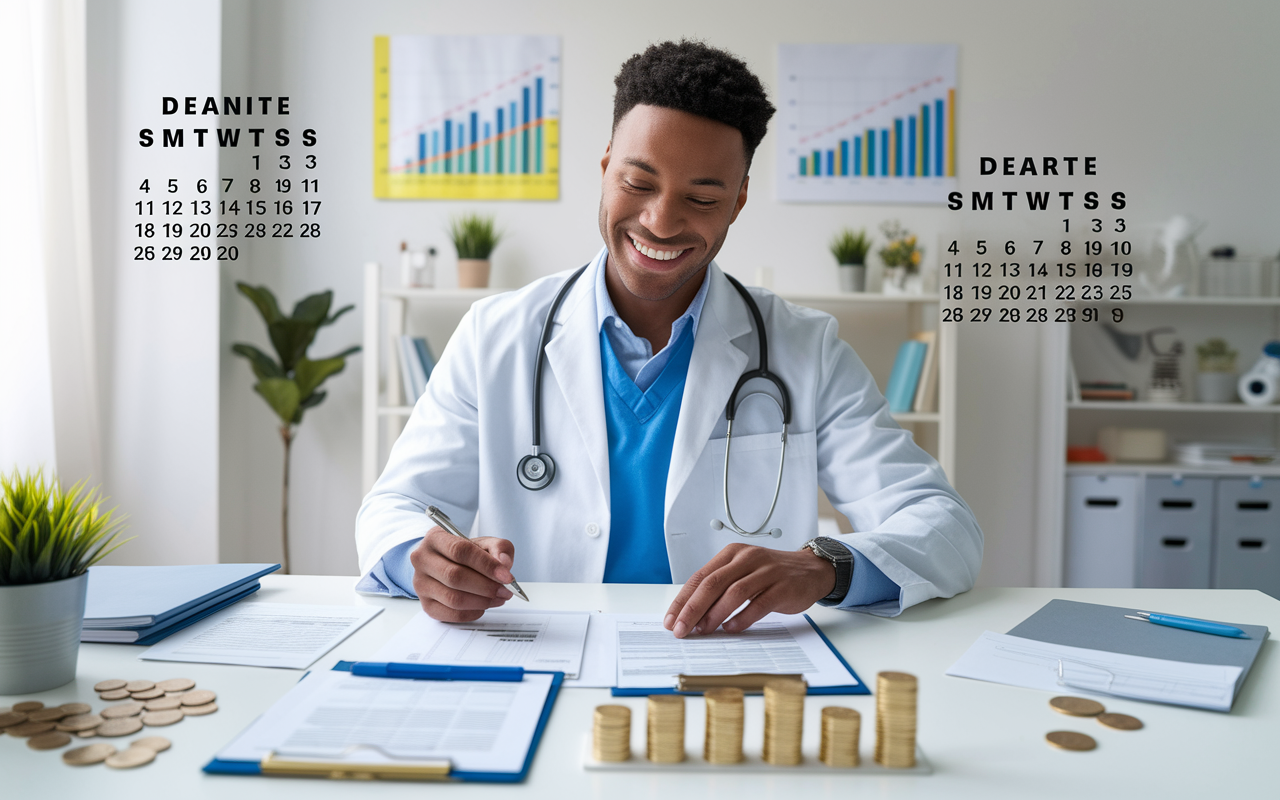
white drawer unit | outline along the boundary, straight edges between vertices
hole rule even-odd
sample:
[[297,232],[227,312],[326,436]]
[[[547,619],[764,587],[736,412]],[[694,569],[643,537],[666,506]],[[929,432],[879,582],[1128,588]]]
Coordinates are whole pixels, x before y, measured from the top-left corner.
[[1090,588],[1135,587],[1135,576],[1139,481],[1136,475],[1085,474],[1068,476],[1067,483],[1066,545],[1066,583],[1068,587]]
[[1246,478],[1218,478],[1216,498],[1216,532],[1213,588],[1245,588],[1258,589],[1280,599],[1280,479]]
[[1185,477],[1174,475],[1149,475],[1145,480],[1138,559],[1137,586],[1144,588],[1185,588],[1206,589],[1211,587],[1214,525],[1214,477]]

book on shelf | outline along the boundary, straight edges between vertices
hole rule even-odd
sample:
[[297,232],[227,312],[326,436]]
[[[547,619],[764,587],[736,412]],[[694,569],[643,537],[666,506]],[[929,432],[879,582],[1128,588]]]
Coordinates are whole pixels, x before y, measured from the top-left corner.
[[937,331],[922,331],[912,338],[925,343],[926,349],[920,371],[920,375],[911,410],[918,413],[935,411],[937,407],[938,377]]
[[928,347],[925,342],[915,339],[908,339],[900,345],[885,391],[885,395],[892,413],[911,412],[925,356]]
[[424,392],[427,382],[434,367],[434,361],[425,338],[403,335],[398,338],[398,351],[405,404],[414,406]]
[[1082,386],[1080,392],[1080,397],[1081,401],[1131,401],[1135,400],[1135,392],[1131,389],[1115,389],[1087,388]]

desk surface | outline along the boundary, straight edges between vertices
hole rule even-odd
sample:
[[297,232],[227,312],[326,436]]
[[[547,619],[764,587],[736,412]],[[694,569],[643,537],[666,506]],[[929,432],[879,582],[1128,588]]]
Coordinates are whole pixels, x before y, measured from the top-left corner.
[[[532,798],[770,797],[817,798],[921,797],[974,798],[1082,797],[1100,792],[1107,797],[1274,797],[1273,759],[1280,736],[1280,658],[1275,641],[1267,641],[1230,715],[1107,698],[1107,709],[1139,716],[1147,725],[1139,732],[1109,731],[1092,720],[1063,717],[1047,709],[1048,693],[944,676],[944,671],[985,630],[1005,632],[1054,597],[1256,624],[1280,631],[1280,602],[1256,591],[979,589],[953,599],[927,602],[893,620],[816,608],[810,613],[864,679],[873,681],[877,671],[895,669],[915,673],[920,679],[919,743],[934,767],[934,775],[885,777],[769,774],[589,773],[580,767],[581,744],[595,705],[610,701],[607,689],[579,689],[562,691],[527,782],[521,785],[462,784],[439,788],[461,797],[517,795]],[[138,661],[142,648],[123,645],[83,644],[75,683],[33,697],[51,705],[80,700],[102,706],[91,687],[102,679],[190,677],[218,693],[219,713],[156,731],[172,739],[175,746],[149,766],[129,771],[62,765],[57,752],[34,752],[13,737],[0,737],[0,771],[6,796],[133,798],[344,798],[376,792],[379,797],[421,797],[422,785],[385,783],[378,786],[335,781],[203,775],[199,768],[300,678],[296,670]],[[417,602],[356,596],[352,579],[343,577],[267,576],[251,602],[379,605],[384,612],[312,667],[326,670],[338,660],[366,657],[416,613]],[[534,608],[642,612],[664,611],[676,587],[526,583]],[[1043,734],[1059,728],[1093,734],[1100,747],[1089,754],[1057,751],[1044,744]],[[862,758],[868,758],[874,745],[874,696],[825,698],[863,713]],[[16,699],[0,697],[0,707]]]

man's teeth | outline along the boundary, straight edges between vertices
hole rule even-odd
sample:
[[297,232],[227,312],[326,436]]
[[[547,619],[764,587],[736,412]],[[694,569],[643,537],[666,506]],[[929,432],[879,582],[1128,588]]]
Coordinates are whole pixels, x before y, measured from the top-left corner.
[[682,254],[686,250],[665,251],[657,250],[647,247],[636,240],[632,239],[634,245],[638,251],[650,258],[657,260],[670,260],[675,258]]

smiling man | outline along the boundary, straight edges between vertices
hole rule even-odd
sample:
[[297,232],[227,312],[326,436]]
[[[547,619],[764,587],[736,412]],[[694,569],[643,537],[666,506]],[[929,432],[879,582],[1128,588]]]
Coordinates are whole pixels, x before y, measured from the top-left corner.
[[[747,202],[750,166],[774,111],[760,82],[740,59],[704,43],[686,41],[657,44],[624,63],[617,77],[612,136],[603,156],[599,224],[605,247],[586,266],[477,303],[462,320],[356,521],[364,591],[417,597],[428,615],[446,621],[470,621],[511,598],[513,571],[524,581],[683,583],[664,620],[677,637],[716,630],[740,631],[771,611],[798,613],[817,603],[891,616],[920,601],[971,589],[981,561],[982,531],[939,467],[893,422],[883,395],[830,316],[786,303],[763,289],[746,290],[713,261]],[[854,524],[854,534],[817,538],[818,488]],[[466,541],[430,524],[423,512],[433,504],[476,537]]]

